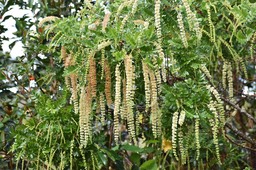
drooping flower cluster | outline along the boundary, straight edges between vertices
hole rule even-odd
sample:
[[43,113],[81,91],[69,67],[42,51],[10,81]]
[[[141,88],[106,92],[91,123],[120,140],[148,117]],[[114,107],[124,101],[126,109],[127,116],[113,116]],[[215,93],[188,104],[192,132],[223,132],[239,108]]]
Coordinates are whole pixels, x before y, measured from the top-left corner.
[[227,85],[227,82],[226,84],[227,80],[227,68],[228,70],[227,66],[227,62],[225,61],[223,62],[222,75],[222,81],[223,89],[226,89]]
[[188,21],[190,28],[196,32],[197,39],[200,40],[202,36],[202,33],[200,29],[198,19],[196,17],[195,13],[192,12],[190,8],[189,4],[187,0],[182,0],[184,6],[186,10],[187,16]]
[[149,69],[146,63],[144,62],[146,61],[142,61],[143,77],[144,77],[145,93],[145,97],[146,109],[144,110],[149,111],[150,105],[150,86],[149,73]]
[[207,12],[208,16],[208,20],[210,31],[210,40],[215,43],[216,42],[215,29],[214,25],[211,19],[211,10],[209,5],[206,5]]
[[186,34],[184,25],[183,20],[183,18],[180,10],[176,11],[178,12],[177,18],[178,24],[178,26],[180,30],[180,36],[183,44],[186,49],[188,46],[188,44]]
[[96,97],[97,87],[96,71],[96,64],[94,56],[90,56],[89,59],[89,75],[88,75],[90,80],[90,84],[92,92],[92,97]]
[[173,149],[173,153],[177,161],[180,159],[178,158],[176,149],[177,147],[177,142],[176,144],[177,140],[176,142],[177,137],[177,133],[178,117],[178,112],[174,112],[172,119],[172,141]]
[[178,122],[180,126],[182,126],[185,120],[185,118],[186,114],[184,110],[183,109],[180,113],[179,117],[179,121]]
[[115,77],[116,81],[115,86],[115,100],[114,117],[114,140],[116,144],[118,143],[119,135],[119,118],[120,112],[121,96],[121,82],[120,67],[119,69],[120,65],[121,64],[117,64],[116,66],[115,73]]
[[203,66],[202,64],[201,69],[210,82],[213,83],[213,80],[211,75],[209,71],[204,64]]
[[234,96],[233,87],[233,76],[231,63],[228,63],[227,66],[227,73],[228,87],[229,97],[232,101]]
[[130,133],[131,137],[133,141],[136,141],[135,135],[134,116],[133,112],[134,102],[134,92],[135,79],[134,68],[131,54],[125,56],[125,65],[126,83],[126,99],[127,115],[128,129]]
[[108,107],[109,106],[113,103],[111,95],[112,94],[111,85],[112,87],[111,78],[111,74],[110,67],[107,60],[106,60],[104,65],[105,69],[104,67],[105,73],[105,94]]
[[81,146],[86,147],[90,136],[91,134],[91,125],[90,121],[91,109],[91,104],[92,100],[90,92],[90,86],[86,86],[88,87],[82,87],[81,90],[79,105],[79,112],[80,110],[79,118],[80,136],[80,140]]
[[178,138],[179,142],[178,140],[179,146],[179,148],[181,156],[181,162],[183,166],[186,162],[186,156],[187,158],[186,149],[184,146],[183,133],[181,130],[178,132]]
[[198,160],[200,155],[200,148],[199,133],[199,120],[201,119],[197,118],[195,120],[195,131],[196,145],[196,151],[197,153],[196,160]]
[[214,119],[210,119],[209,121],[212,128],[213,137],[213,141],[215,146],[216,153],[218,162],[220,163],[218,164],[221,164],[220,157],[219,148],[218,135],[218,131],[219,123],[217,111],[215,107],[213,106],[215,105],[214,102],[211,101],[209,105],[210,112],[211,111],[214,115]]
[[153,71],[151,70],[150,69],[149,75],[150,75],[151,91],[151,115],[152,131],[155,138],[159,135],[158,132],[158,117],[159,111],[157,99],[157,84],[155,75]]

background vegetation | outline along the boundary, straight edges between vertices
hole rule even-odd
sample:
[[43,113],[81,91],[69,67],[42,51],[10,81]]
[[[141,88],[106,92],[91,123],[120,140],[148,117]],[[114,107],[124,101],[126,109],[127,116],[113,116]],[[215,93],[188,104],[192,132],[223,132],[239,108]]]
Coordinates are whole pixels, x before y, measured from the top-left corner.
[[[5,169],[255,169],[256,144],[255,137],[256,110],[255,91],[255,40],[256,2],[246,0],[240,1],[161,1],[160,12],[160,30],[156,17],[156,1],[104,1],[88,2],[68,0],[62,1],[40,1],[34,5],[32,1],[18,1],[10,0],[1,2],[1,23],[14,16],[3,15],[15,4],[24,9],[28,9],[34,12],[36,21],[29,20],[27,16],[15,18],[17,31],[15,35],[20,38],[25,46],[26,51],[24,56],[12,59],[10,54],[0,51],[1,58],[0,89],[0,130],[1,134],[0,153],[0,168]],[[132,73],[134,99],[126,97],[132,106],[130,117],[122,115],[125,102],[125,94],[133,94],[122,91],[124,87],[129,87],[126,83],[122,84],[124,79],[129,80],[128,73]],[[85,128],[81,124],[82,111],[88,102],[90,117],[87,123],[88,133],[80,134]],[[118,82],[117,69],[120,73],[121,81],[120,103],[116,102]],[[74,85],[65,83],[74,76],[77,84],[77,98],[74,97]],[[132,56],[132,67],[135,71],[127,71],[127,56]],[[82,102],[83,90],[92,95],[95,91],[96,95]],[[115,106],[121,104],[120,115],[116,118]],[[59,18],[51,18],[42,24],[41,20],[48,16],[54,16]],[[145,83],[147,75],[151,75],[149,84]],[[156,85],[157,99],[154,95],[154,79]],[[161,115],[161,119],[156,121],[153,115]],[[144,65],[151,71],[145,75]],[[14,87],[18,90],[15,94],[9,90]],[[150,103],[147,99],[147,88],[149,88]],[[180,123],[182,114],[185,118],[184,123]],[[1,33],[7,29],[0,25]],[[126,3],[125,7],[118,12],[116,11]],[[106,87],[111,79],[112,87]],[[32,26],[36,26],[36,31],[32,31]],[[106,89],[111,91],[109,98]],[[7,38],[1,37],[1,43]],[[96,79],[97,84],[91,83]],[[109,13],[110,19],[106,21]],[[88,139],[82,140],[81,136]],[[105,46],[105,42],[111,42]]]

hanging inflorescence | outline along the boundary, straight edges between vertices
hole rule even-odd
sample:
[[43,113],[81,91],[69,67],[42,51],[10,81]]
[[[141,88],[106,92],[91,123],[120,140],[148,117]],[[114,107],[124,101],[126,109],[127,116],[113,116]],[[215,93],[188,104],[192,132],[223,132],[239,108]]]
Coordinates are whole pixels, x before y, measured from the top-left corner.
[[200,30],[198,19],[196,17],[195,13],[193,12],[192,11],[190,8],[189,4],[187,0],[182,0],[182,2],[186,10],[187,15],[187,19],[191,30],[195,31],[196,35],[196,36],[199,42],[201,39],[202,35],[201,28]]
[[155,14],[154,12],[155,20],[155,25],[157,38],[157,42],[155,42],[156,48],[159,57],[162,61],[161,67],[162,79],[165,83],[166,81],[166,76],[165,63],[164,59],[165,61],[164,53],[162,47],[162,34],[160,17],[161,5],[161,1],[159,0],[155,0]]
[[216,108],[213,106],[215,105],[213,101],[211,101],[209,105],[210,110],[211,110],[214,115],[214,119],[210,119],[209,121],[212,128],[213,138],[214,146],[215,144],[216,153],[219,164],[221,164],[220,157],[219,149],[218,134],[219,123],[218,114]]
[[157,98],[157,84],[156,77],[153,71],[150,71],[149,73],[150,77],[151,93],[151,117],[152,131],[155,138],[159,135],[161,135],[157,132],[159,132],[159,127],[158,123],[159,117],[158,118],[159,112],[159,110]]
[[120,64],[117,64],[116,66],[115,73],[115,77],[116,81],[115,86],[115,100],[114,117],[114,137],[115,143],[118,143],[119,135],[119,118],[120,112],[121,96],[121,81],[120,68]]
[[172,119],[172,139],[173,153],[177,161],[178,160],[179,160],[177,153],[177,134],[178,118],[178,112],[174,112]]
[[200,155],[200,147],[199,132],[199,122],[200,120],[198,116],[195,120],[195,133],[196,147],[197,157],[196,155],[196,160],[198,160]]
[[177,16],[178,26],[180,30],[180,36],[183,44],[185,48],[188,48],[188,44],[186,34],[184,25],[183,20],[182,14],[180,10],[177,11],[178,15]]
[[111,75],[110,67],[107,60],[103,63],[105,63],[104,65],[105,69],[104,67],[105,75],[105,94],[108,107],[109,106],[113,103],[112,100],[112,96],[111,98],[112,93],[111,86],[112,86]]
[[206,7],[208,16],[208,20],[210,31],[210,38],[212,42],[215,42],[216,40],[215,32],[215,28],[213,23],[211,19],[211,10],[209,5],[207,3]]
[[146,112],[149,111],[150,105],[150,93],[151,95],[150,90],[151,92],[150,88],[150,84],[149,73],[149,69],[146,63],[144,62],[146,61],[142,61],[143,76],[144,80],[145,92],[145,96],[146,110],[145,108]]
[[80,136],[80,144],[82,147],[86,147],[90,136],[91,135],[90,126],[90,122],[91,106],[92,100],[90,92],[90,90],[89,86],[85,87],[82,87],[81,90],[79,106],[80,106],[79,108],[80,114],[79,118]]
[[127,117],[128,129],[130,134],[133,141],[136,141],[135,133],[134,116],[133,110],[134,104],[134,97],[135,77],[134,68],[133,64],[132,57],[131,55],[126,55],[125,58],[125,62],[124,60],[125,66],[126,84],[126,101]]

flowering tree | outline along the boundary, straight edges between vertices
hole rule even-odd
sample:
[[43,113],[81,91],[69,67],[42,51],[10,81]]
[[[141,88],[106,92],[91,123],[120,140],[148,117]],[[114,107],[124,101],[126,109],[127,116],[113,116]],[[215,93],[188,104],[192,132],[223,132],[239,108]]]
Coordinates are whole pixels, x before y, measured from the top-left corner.
[[[75,14],[65,18],[53,16],[46,17],[39,22],[38,27],[39,32],[37,36],[47,41],[47,47],[41,50],[52,58],[51,69],[64,68],[53,74],[49,73],[38,80],[42,80],[40,87],[49,86],[46,82],[50,79],[51,88],[54,84],[55,92],[50,94],[51,98],[37,90],[32,94],[35,105],[33,112],[35,116],[22,125],[16,134],[12,150],[16,152],[18,160],[26,161],[29,167],[35,167],[39,168],[45,166],[49,169],[78,169],[82,168],[89,169],[103,169],[107,167],[118,169],[145,169],[188,168],[196,166],[200,169],[219,166],[226,167],[243,168],[247,166],[246,161],[253,168],[256,163],[252,160],[245,160],[244,154],[237,154],[243,149],[252,159],[255,153],[254,129],[256,121],[254,113],[255,93],[251,92],[245,93],[244,89],[248,86],[255,88],[255,67],[253,69],[255,40],[256,35],[254,26],[256,14],[250,11],[256,10],[255,4],[248,1],[237,2],[225,1],[206,2],[188,1],[145,1],[132,0],[128,1],[105,2],[99,0],[94,3],[85,0],[83,8]],[[241,147],[232,149],[235,144]],[[236,162],[236,166],[230,162]]]

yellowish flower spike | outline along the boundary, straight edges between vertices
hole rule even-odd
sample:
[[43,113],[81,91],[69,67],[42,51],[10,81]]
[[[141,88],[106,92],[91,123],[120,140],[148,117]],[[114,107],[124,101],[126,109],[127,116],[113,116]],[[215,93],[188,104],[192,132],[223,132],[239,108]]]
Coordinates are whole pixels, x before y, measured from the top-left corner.
[[209,71],[205,65],[201,65],[201,69],[210,82],[214,83],[213,82],[213,80],[211,75]]
[[234,96],[233,87],[233,76],[231,63],[228,63],[227,66],[227,72],[228,86],[229,97],[232,101]]
[[196,160],[198,160],[200,155],[200,148],[199,133],[199,120],[201,119],[197,118],[195,120],[195,132],[196,146],[196,151],[197,153]]
[[38,27],[41,28],[42,27],[44,23],[54,21],[57,19],[60,19],[58,17],[54,16],[49,16],[44,18],[38,23]]
[[74,142],[74,137],[71,141],[70,148],[70,156],[69,154],[70,160],[69,158],[70,165],[70,169],[73,169],[73,156]]
[[172,121],[172,139],[173,153],[177,161],[180,159],[178,158],[176,148],[177,150],[177,142],[176,144],[177,140],[176,142],[177,138],[177,132],[178,116],[178,112],[176,112],[173,114]]
[[104,67],[105,73],[105,94],[108,107],[109,106],[113,103],[111,95],[112,91],[111,93],[111,73],[109,65],[107,60],[106,60],[104,65],[105,69]]
[[132,16],[136,13],[138,4],[138,0],[134,0],[132,8],[131,15]]
[[156,31],[159,45],[160,43],[161,45],[162,39],[161,27],[160,18],[160,7],[161,1],[159,0],[155,0],[155,14],[154,12],[155,18],[155,23]]
[[92,97],[96,97],[97,87],[96,70],[96,64],[94,56],[90,56],[89,59],[89,76],[91,89]]
[[223,62],[222,75],[222,81],[223,89],[226,89],[227,85],[227,82],[226,84],[227,80],[227,68],[228,70],[227,66],[227,62],[225,61]]
[[102,22],[102,31],[105,32],[105,30],[110,19],[111,13],[109,10],[105,10],[105,14],[104,18]]
[[186,149],[184,146],[183,141],[184,143],[183,138],[183,134],[181,130],[181,128],[178,133],[178,138],[179,136],[178,140],[179,138],[178,144],[179,142],[179,146],[181,157],[181,161],[182,165],[186,164],[186,160],[187,156]]
[[85,144],[85,125],[84,127],[86,120],[86,103],[85,105],[86,101],[85,102],[86,98],[86,92],[85,87],[82,87],[81,90],[79,105],[80,114],[79,115],[79,120],[80,136],[80,143],[83,144],[81,143]]
[[122,92],[123,95],[122,100],[122,105],[120,111],[121,109],[120,117],[121,115],[121,119],[126,120],[127,120],[127,109],[126,102],[127,104],[126,95],[126,81],[125,77],[122,81],[122,87],[123,85]]
[[215,43],[216,42],[215,29],[213,22],[212,24],[211,15],[211,10],[209,5],[207,4],[206,6],[208,17],[209,26],[210,30],[210,37],[211,41]]
[[206,87],[213,95],[217,101],[218,103],[222,103],[222,101],[220,97],[220,95],[216,89],[210,85],[207,85]]
[[216,108],[213,106],[215,105],[214,102],[211,101],[209,105],[210,110],[210,112],[211,110],[214,115],[214,119],[210,119],[209,121],[212,128],[213,138],[213,142],[215,146],[216,153],[218,162],[219,162],[220,165],[221,163],[219,149],[218,135],[219,121]]
[[118,143],[119,135],[119,118],[120,112],[121,96],[121,79],[120,68],[120,64],[118,64],[116,65],[115,74],[116,81],[115,86],[115,100],[114,117],[114,140],[116,144]]
[[120,16],[120,14],[123,9],[124,8],[130,5],[131,3],[131,1],[125,1],[121,3],[118,8],[116,13],[115,20],[118,21],[118,19]]
[[127,22],[129,18],[134,17],[132,16],[136,13],[138,2],[138,0],[131,0],[129,6],[132,4],[132,8],[131,12],[126,15],[123,19],[120,27],[120,32],[122,32],[124,27]]
[[156,33],[157,37],[156,48],[159,56],[162,61],[161,70],[162,78],[165,83],[166,81],[166,72],[164,63],[165,63],[164,59],[164,55],[162,47],[162,35],[161,28],[160,11],[161,1],[159,0],[155,0],[155,14],[154,12],[155,20]]
[[146,61],[142,61],[143,76],[144,78],[145,94],[145,97],[146,109],[144,110],[149,111],[150,105],[150,86],[149,73],[149,69],[146,63],[144,62]]
[[180,126],[182,126],[185,120],[185,118],[186,114],[184,110],[183,109],[180,113],[178,122]]
[[188,46],[188,44],[186,34],[184,25],[183,20],[183,18],[180,10],[177,11],[178,15],[177,16],[178,26],[180,30],[180,36],[183,44],[186,49]]
[[192,12],[190,8],[189,4],[187,0],[182,0],[184,6],[186,10],[188,22],[191,30],[194,30],[196,33],[197,39],[200,40],[202,36],[202,33],[199,26],[199,23],[196,17],[195,13]]
[[150,77],[151,93],[151,118],[150,116],[152,127],[152,131],[155,138],[157,138],[158,134],[157,136],[157,113],[158,109],[157,96],[157,85],[155,76],[153,71],[151,69],[149,73]]
[[101,52],[101,80],[103,80],[104,75],[104,71],[105,65],[104,67],[105,63],[105,49],[102,49]]
[[134,70],[132,62],[132,56],[130,55],[126,55],[125,58],[125,65],[126,83],[126,98],[127,116],[128,130],[131,136],[131,139],[134,141],[136,141],[135,134],[134,116],[133,111],[134,103],[133,99],[134,101],[134,79],[135,77]]
[[66,61],[65,61],[68,56],[66,50],[66,49],[63,45],[61,48],[61,58],[64,62],[64,66],[66,67],[67,66],[69,65],[68,62],[66,66],[66,62],[65,64]]
[[159,108],[157,98],[157,84],[155,75],[153,71],[151,69],[149,73],[150,77],[151,93],[151,120],[153,136],[156,138],[160,135],[159,132],[160,130],[158,129],[162,127],[159,127],[159,115],[157,115],[161,112],[159,112]]
[[[207,90],[208,90],[212,93],[216,100],[216,103],[211,107],[217,108],[219,114],[220,124],[223,127],[225,123],[225,112],[223,104],[223,102],[220,97],[220,95],[217,90],[213,87],[212,87],[209,85],[206,86]],[[211,102],[213,102],[213,99],[211,99]]]
[[111,45],[112,42],[108,40],[106,41],[104,41],[99,44],[98,43],[97,51],[100,51],[110,45]]
[[245,64],[245,60],[244,62],[242,58],[238,56],[238,60],[241,66],[241,70],[243,71],[245,79],[248,80],[248,75],[247,70]]
[[193,15],[192,17],[193,14],[191,13],[193,13],[190,8],[189,4],[187,0],[182,0],[182,2],[185,8],[187,15],[188,22],[190,27],[193,29],[193,23],[192,19]]
[[82,87],[81,90],[79,106],[80,112],[79,118],[80,136],[80,143],[82,147],[86,147],[90,136],[91,134],[91,126],[90,119],[91,109],[92,99],[90,91],[91,91],[90,86],[86,86],[88,87]]

